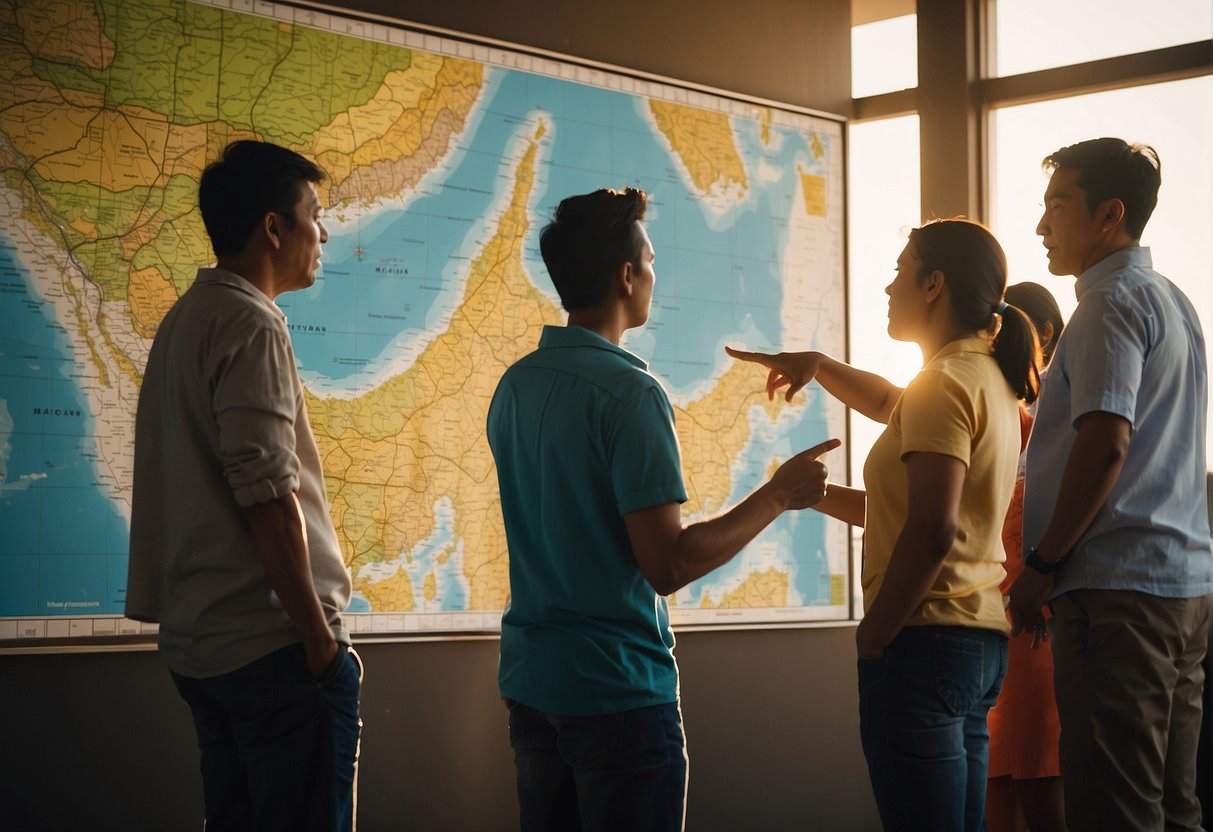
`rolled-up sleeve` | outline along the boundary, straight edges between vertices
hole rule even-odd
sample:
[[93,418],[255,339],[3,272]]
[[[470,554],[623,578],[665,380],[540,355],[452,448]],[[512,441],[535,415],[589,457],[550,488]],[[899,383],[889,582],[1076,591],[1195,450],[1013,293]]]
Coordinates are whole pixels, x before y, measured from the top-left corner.
[[218,452],[224,475],[238,505],[246,507],[280,498],[298,490],[300,465],[296,450],[296,421],[301,411],[301,391],[296,372],[293,352],[286,332],[261,327],[226,354],[213,373],[213,414],[218,428],[219,444]]

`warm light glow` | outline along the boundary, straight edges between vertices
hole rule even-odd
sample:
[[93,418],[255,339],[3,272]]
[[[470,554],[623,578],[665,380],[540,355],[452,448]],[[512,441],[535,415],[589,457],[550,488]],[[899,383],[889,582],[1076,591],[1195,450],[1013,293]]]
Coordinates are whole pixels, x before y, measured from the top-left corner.
[[1165,0],[1161,4],[1131,0],[998,0],[994,7],[996,75],[1003,76],[1073,64],[1213,38],[1213,4],[1208,0]]
[[[1151,247],[1155,267],[1183,289],[1197,308],[1208,341],[1213,342],[1213,284],[1208,275],[1213,258],[1213,118],[1213,75],[1204,77],[1067,98],[995,110],[990,121],[989,224],[1008,254],[1012,282],[1034,280],[1050,288],[1067,316],[1074,309],[1073,279],[1050,276],[1035,228],[1047,179],[1040,170],[1041,158],[1060,147],[1089,138],[1114,136],[1155,146],[1162,160],[1163,183],[1158,206],[1142,240]],[[908,228],[919,224],[918,118],[904,117],[850,126],[849,193],[851,362],[904,384],[921,362],[915,347],[893,343],[884,332],[886,306],[883,291]],[[1167,0],[1164,11],[1138,0],[998,0],[995,17],[998,73],[1006,75],[1210,38],[1213,33],[1213,4],[1207,0]],[[910,76],[903,66],[917,62],[914,15],[853,28],[853,87],[856,97],[901,89]],[[851,456],[854,482],[878,429],[861,416],[853,416]],[[1207,440],[1209,466],[1213,471],[1213,433]]]
[[852,96],[856,98],[917,87],[917,15],[911,14],[852,27]]
[[[1213,286],[1208,269],[1213,259],[1213,158],[1207,149],[1213,145],[1213,75],[1193,79],[1113,91],[996,110],[991,117],[990,225],[1007,252],[1012,282],[1031,280],[1049,287],[1067,317],[1076,305],[1072,279],[1050,276],[1043,249],[1035,232],[1047,178],[1039,169],[1042,158],[1060,147],[1086,139],[1110,135],[1154,146],[1162,162],[1162,183],[1158,205],[1143,235],[1142,244],[1150,247],[1155,268],[1179,286],[1196,306],[1207,340],[1213,332]],[[1213,470],[1213,429],[1207,437],[1209,467]]]
[[[849,286],[850,364],[878,373],[904,386],[922,366],[921,353],[916,345],[893,341],[887,334],[887,297],[883,291],[894,277],[897,258],[906,244],[909,230],[919,225],[920,209],[919,148],[919,120],[916,115],[852,125],[849,130]],[[852,411],[850,456],[852,483],[861,485],[863,461],[883,427]]]

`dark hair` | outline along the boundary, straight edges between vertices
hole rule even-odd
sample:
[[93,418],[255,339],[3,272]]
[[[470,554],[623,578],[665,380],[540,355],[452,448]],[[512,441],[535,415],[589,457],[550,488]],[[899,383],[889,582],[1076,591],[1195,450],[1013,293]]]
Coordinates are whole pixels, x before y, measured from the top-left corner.
[[199,187],[199,207],[216,256],[237,255],[243,251],[256,226],[268,212],[279,213],[289,225],[294,222],[294,210],[302,195],[301,182],[319,183],[325,179],[324,172],[312,162],[295,152],[267,142],[240,140],[228,144],[219,160],[208,165],[202,174]]
[[[1006,285],[1007,269],[1005,254],[994,236],[982,224],[961,218],[932,220],[910,233],[909,242],[923,266],[923,276],[936,270],[943,271],[954,315],[958,324],[971,331],[985,331],[993,328]],[[1035,401],[1039,390],[1039,347],[1035,329],[1023,312],[1009,306],[1001,312],[1002,322],[995,335],[993,355],[1003,375],[1018,398],[1029,403]]]
[[546,266],[566,311],[598,305],[606,296],[612,275],[619,266],[626,262],[638,263],[643,243],[635,224],[644,218],[648,198],[644,191],[628,187],[621,191],[601,189],[588,194],[568,197],[558,205],[553,221],[540,232],[540,248]]
[[1042,285],[1031,282],[1021,282],[1007,287],[1004,297],[1006,303],[1017,308],[1026,314],[1033,324],[1038,334],[1038,338],[1043,339],[1046,325],[1052,324],[1052,332],[1049,341],[1041,343],[1042,365],[1048,365],[1065,325],[1061,312],[1051,292]]
[[1082,142],[1059,149],[1045,158],[1041,164],[1047,174],[1059,169],[1078,170],[1077,184],[1087,193],[1088,211],[1093,219],[1100,203],[1112,198],[1119,198],[1125,206],[1124,226],[1133,240],[1139,240],[1156,205],[1161,181],[1161,164],[1157,153],[1150,145],[1129,144],[1119,138],[1101,138]]

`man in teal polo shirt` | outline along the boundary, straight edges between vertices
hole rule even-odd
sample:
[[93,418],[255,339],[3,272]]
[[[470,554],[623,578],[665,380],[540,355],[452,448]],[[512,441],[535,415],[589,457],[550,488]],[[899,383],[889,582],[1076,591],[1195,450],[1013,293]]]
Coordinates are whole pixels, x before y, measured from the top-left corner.
[[496,461],[510,557],[511,601],[502,621],[499,687],[510,709],[510,739],[515,752],[522,830],[681,830],[683,823],[688,768],[679,705],[678,675],[665,596],[722,565],[785,510],[809,507],[825,493],[827,470],[817,457],[840,443],[833,439],[788,460],[768,481],[728,513],[683,529],[679,505],[686,499],[672,409],[663,389],[642,360],[618,346],[624,331],[647,323],[654,285],[654,251],[642,222],[647,201],[644,191],[629,188],[624,191],[602,190],[564,200],[540,236],[543,258],[569,317],[567,327],[545,327],[538,348],[506,371],[493,398],[486,430]]

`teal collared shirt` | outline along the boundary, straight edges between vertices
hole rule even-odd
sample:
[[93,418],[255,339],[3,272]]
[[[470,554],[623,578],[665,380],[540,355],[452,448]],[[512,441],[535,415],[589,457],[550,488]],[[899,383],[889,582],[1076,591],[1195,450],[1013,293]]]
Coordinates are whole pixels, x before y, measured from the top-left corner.
[[1047,374],[1027,454],[1024,506],[1024,544],[1026,548],[1040,541],[1056,504],[1060,483],[1082,415],[1099,410],[1126,418],[1132,429],[1127,457],[1113,490],[1055,581],[1054,597],[1077,588],[1135,590],[1162,597],[1195,597],[1213,592],[1213,569],[1206,501],[1206,412],[1208,392],[1205,342],[1197,315],[1186,295],[1153,269],[1149,248],[1134,247],[1115,252],[1083,273],[1078,280],[1079,306],[1064,331]]
[[508,369],[498,385],[487,418],[488,439],[495,458],[510,559],[511,599],[502,621],[499,681],[501,695],[544,712],[575,716],[611,713],[673,702],[678,696],[678,678],[666,599],[656,593],[642,574],[632,551],[622,515],[661,504],[686,501],[672,407],[664,390],[641,359],[584,328],[546,326],[538,348]]

